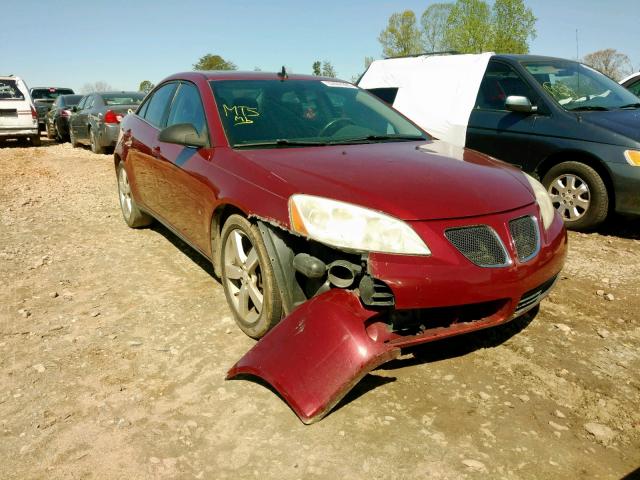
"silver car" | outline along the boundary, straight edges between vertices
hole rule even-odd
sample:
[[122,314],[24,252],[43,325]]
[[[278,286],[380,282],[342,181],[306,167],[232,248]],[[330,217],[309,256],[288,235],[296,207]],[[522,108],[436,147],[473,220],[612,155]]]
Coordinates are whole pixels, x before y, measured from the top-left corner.
[[146,94],[139,92],[123,92],[96,92],[88,94],[73,108],[69,123],[70,141],[74,147],[80,144],[89,144],[93,153],[104,153],[108,150],[112,150],[118,139],[121,119],[131,111],[136,110]]

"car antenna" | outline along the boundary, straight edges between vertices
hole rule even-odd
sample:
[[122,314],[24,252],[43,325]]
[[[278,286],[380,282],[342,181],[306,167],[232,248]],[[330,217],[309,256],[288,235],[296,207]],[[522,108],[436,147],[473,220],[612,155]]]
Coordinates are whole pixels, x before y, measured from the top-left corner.
[[279,78],[283,81],[288,78],[288,74],[284,65],[283,64],[281,71],[277,74]]

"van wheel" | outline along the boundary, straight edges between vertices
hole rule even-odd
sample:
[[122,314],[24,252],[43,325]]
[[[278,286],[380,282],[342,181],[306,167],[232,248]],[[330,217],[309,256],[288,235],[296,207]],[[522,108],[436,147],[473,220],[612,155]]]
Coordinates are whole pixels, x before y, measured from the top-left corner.
[[580,231],[592,229],[604,221],[607,216],[609,207],[609,200],[606,185],[595,169],[581,162],[570,161],[559,164],[550,169],[544,177],[542,182],[550,195],[554,206],[558,211],[563,219],[567,228]]

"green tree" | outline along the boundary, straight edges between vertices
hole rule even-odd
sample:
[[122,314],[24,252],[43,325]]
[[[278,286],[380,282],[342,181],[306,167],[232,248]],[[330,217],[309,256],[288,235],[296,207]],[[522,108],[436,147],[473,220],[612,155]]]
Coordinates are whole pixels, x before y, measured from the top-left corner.
[[316,76],[321,76],[322,74],[321,69],[321,65],[322,65],[320,61],[314,61],[312,65],[312,74]]
[[322,66],[322,76],[336,78],[337,74],[333,66],[330,61],[324,60]]
[[501,53],[524,54],[529,53],[529,40],[535,39],[536,35],[535,24],[537,20],[531,9],[526,6],[523,0],[495,0],[492,11],[492,27],[493,32],[491,49],[497,53]]
[[445,43],[452,49],[464,53],[479,53],[491,48],[493,32],[491,15],[489,6],[484,0],[457,0],[451,9],[447,22],[448,26],[444,35]]
[[139,85],[139,91],[144,93],[146,94],[150,92],[155,86],[153,83],[147,80],[143,80]]
[[369,56],[365,56],[364,61],[364,67],[365,71],[368,69],[371,64],[375,60],[374,57]]
[[380,33],[378,39],[383,48],[383,53],[386,57],[409,55],[416,54],[422,52],[422,35],[420,30],[417,25],[416,17],[414,12],[410,10],[406,10],[400,13],[393,13],[389,19],[387,27]]
[[193,70],[237,70],[237,66],[233,62],[225,60],[219,55],[206,54],[199,59],[197,63],[193,64]]
[[449,19],[453,5],[452,3],[436,3],[429,6],[424,12],[421,17],[422,33],[425,51],[432,52],[444,51],[448,49],[445,39],[445,33],[447,29]]

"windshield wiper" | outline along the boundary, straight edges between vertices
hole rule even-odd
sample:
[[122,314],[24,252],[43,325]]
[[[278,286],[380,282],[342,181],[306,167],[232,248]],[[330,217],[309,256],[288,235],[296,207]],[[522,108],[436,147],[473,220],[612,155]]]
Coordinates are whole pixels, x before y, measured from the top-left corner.
[[350,138],[343,139],[329,142],[333,145],[339,144],[360,143],[364,143],[380,141],[423,141],[427,139],[423,136],[419,135],[394,135],[391,134],[387,135],[370,135],[362,137]]
[[604,107],[600,106],[579,106],[579,107],[568,109],[566,110],[573,111],[609,111],[609,108]]
[[283,147],[306,146],[325,146],[331,143],[324,141],[308,141],[300,140],[278,139],[270,141],[258,142],[235,144],[233,148],[248,148],[271,147]]
[[622,109],[639,108],[640,108],[640,103],[632,103],[630,104],[624,105],[618,108]]

